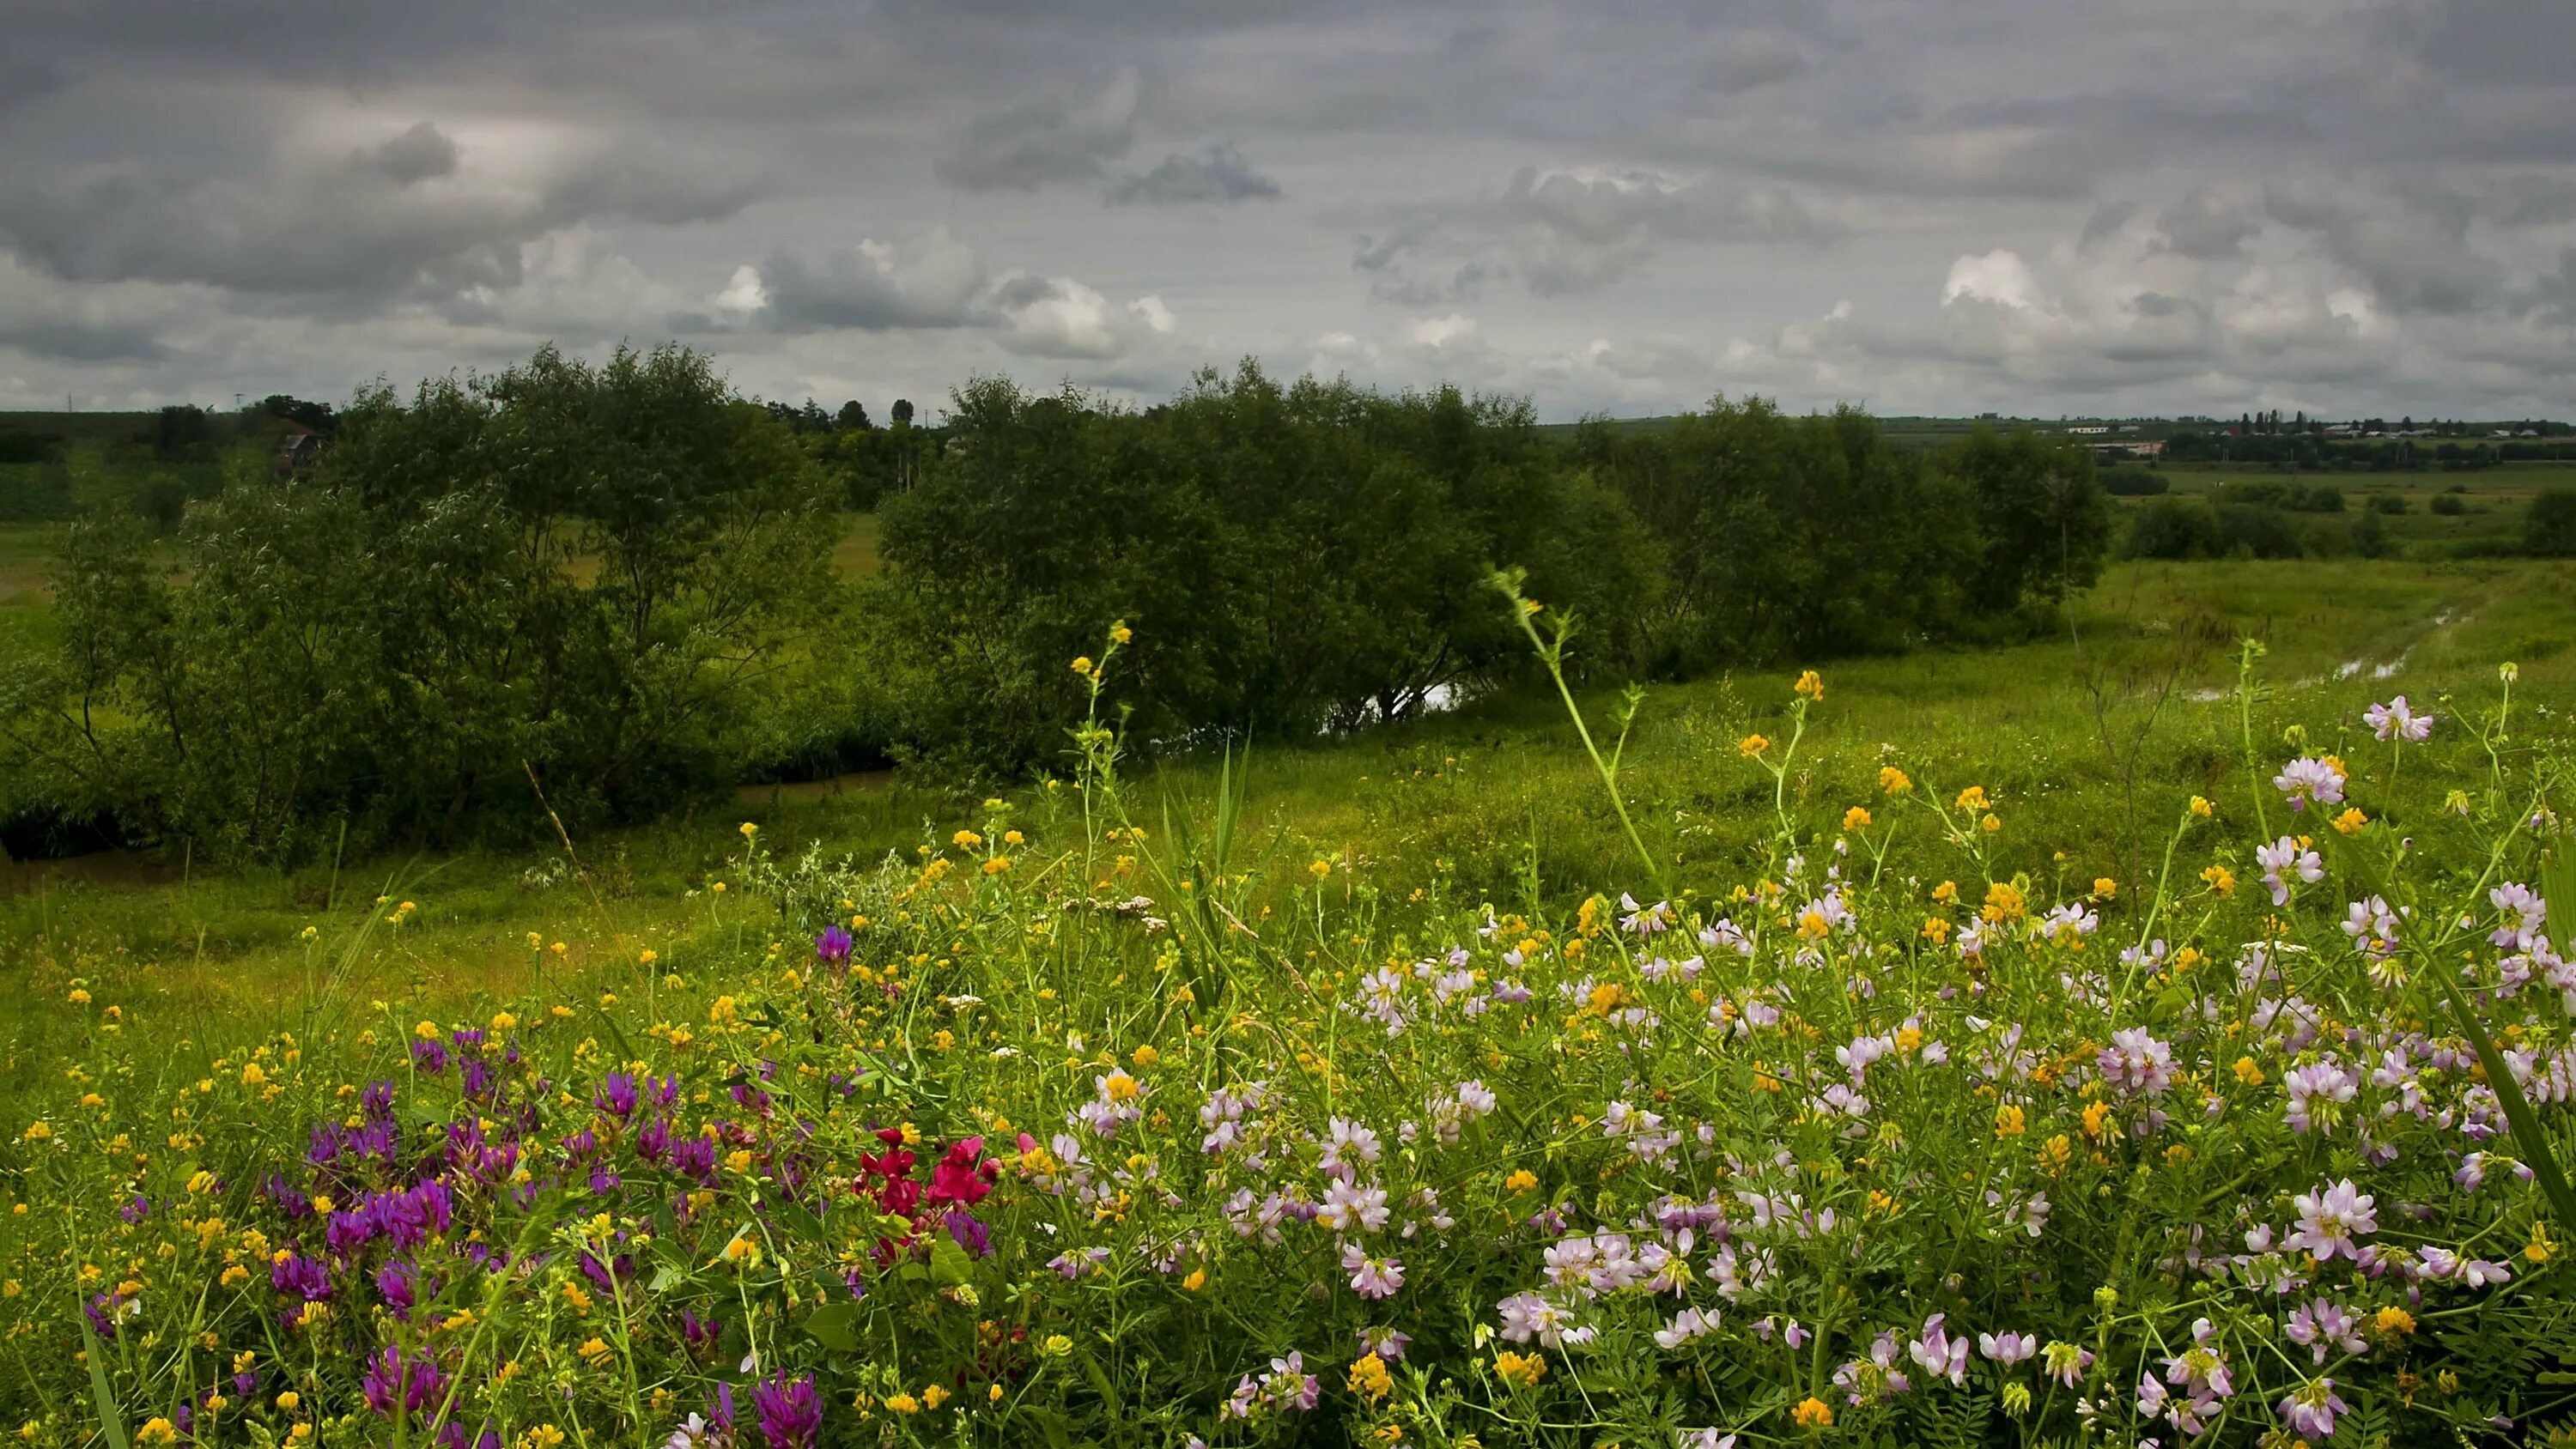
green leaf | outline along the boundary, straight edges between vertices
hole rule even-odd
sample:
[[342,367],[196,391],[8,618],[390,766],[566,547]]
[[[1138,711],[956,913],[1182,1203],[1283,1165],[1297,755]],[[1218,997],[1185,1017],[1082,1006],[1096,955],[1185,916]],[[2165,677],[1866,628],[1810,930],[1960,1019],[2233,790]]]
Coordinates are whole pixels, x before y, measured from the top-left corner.
[[819,1244],[828,1243],[830,1238],[820,1218],[808,1209],[791,1200],[781,1198],[770,1204],[775,1214],[798,1240]]
[[2561,1233],[2576,1233],[2576,1191],[2572,1191],[2546,1134],[2493,1040],[2475,1014],[2468,996],[2449,971],[2437,964],[2427,972],[2439,984],[2477,1054],[2488,1082],[2505,1114],[2522,1157],[2531,1168],[2559,1220]]
[[1087,1378],[1106,1404],[1113,1419],[1121,1414],[1121,1400],[1116,1388],[1110,1379],[1096,1356],[1084,1353],[1079,1360]]
[[853,1353],[859,1348],[855,1328],[858,1306],[854,1303],[840,1302],[826,1305],[808,1316],[804,1325],[806,1332],[827,1348],[840,1352]]
[[103,1346],[84,1313],[79,1321],[86,1349],[85,1359],[87,1364],[95,1403],[107,1441],[115,1449],[129,1449],[129,1441],[123,1423],[123,1415],[110,1386],[103,1363]]
[[2563,954],[2576,948],[2576,850],[2562,843],[2541,872],[2541,890],[2547,910],[2548,923],[2553,945]]
[[649,1290],[655,1294],[664,1293],[673,1285],[683,1280],[684,1275],[680,1270],[667,1262],[657,1268],[649,1283]]
[[943,1232],[934,1237],[931,1250],[931,1274],[933,1281],[942,1286],[956,1286],[968,1282],[972,1274],[972,1259],[952,1237]]
[[1015,1408],[1012,1418],[1034,1422],[1050,1449],[1068,1449],[1071,1442],[1069,1421],[1065,1415],[1053,1409],[1034,1404]]

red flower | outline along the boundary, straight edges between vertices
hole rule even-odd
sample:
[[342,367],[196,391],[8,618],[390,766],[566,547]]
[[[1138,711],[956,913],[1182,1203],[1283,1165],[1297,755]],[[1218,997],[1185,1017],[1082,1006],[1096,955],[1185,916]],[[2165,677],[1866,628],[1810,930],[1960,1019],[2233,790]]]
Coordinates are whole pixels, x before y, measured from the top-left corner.
[[954,1203],[972,1207],[990,1193],[992,1182],[998,1177],[998,1164],[978,1161],[984,1141],[980,1136],[965,1139],[951,1146],[933,1170],[929,1201],[934,1205]]

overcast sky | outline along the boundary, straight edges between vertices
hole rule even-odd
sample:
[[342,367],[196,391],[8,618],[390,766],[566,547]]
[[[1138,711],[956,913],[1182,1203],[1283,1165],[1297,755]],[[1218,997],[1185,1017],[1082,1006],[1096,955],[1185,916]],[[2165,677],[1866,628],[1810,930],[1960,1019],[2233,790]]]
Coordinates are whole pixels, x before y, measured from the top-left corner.
[[286,391],[338,401],[363,381],[499,366],[549,339],[581,352],[677,339],[712,352],[740,389],[772,398],[937,403],[975,372],[1155,397],[1241,355],[1394,388],[1443,381],[1533,395],[1544,416],[1667,411],[1725,392],[1895,412],[2576,415],[2576,2],[2549,0],[1783,0],[1779,1],[904,0],[840,5],[698,0],[10,0],[0,74],[0,407],[127,407]]

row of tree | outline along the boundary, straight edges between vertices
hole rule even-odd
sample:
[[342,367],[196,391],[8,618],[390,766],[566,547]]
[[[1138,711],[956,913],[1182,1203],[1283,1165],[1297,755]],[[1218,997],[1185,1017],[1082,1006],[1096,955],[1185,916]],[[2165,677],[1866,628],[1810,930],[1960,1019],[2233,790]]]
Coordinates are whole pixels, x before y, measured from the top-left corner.
[[537,792],[572,821],[639,816],[683,802],[727,778],[770,726],[775,698],[833,594],[828,565],[835,516],[824,484],[789,434],[731,396],[702,358],[673,348],[591,367],[548,351],[495,377],[427,382],[407,398],[378,386],[338,416],[336,445],[291,482],[248,471],[188,514],[174,567],[130,510],[96,510],[72,526],[56,572],[52,647],[26,639],[0,672],[0,803],[26,827],[99,825],[124,838],[189,838],[220,855],[280,859],[390,839],[452,839],[495,823],[542,821]]
[[1406,716],[1447,690],[1491,687],[1527,667],[1525,651],[1485,582],[1496,564],[1528,569],[1530,595],[1586,621],[1578,663],[1597,673],[1685,674],[1730,663],[1893,650],[2019,628],[2028,611],[2094,579],[2110,538],[2109,518],[2086,450],[1981,430],[1938,454],[1896,447],[1859,411],[1795,418],[1759,401],[1715,404],[1658,432],[1626,435],[1597,422],[1563,443],[1541,432],[1526,401],[1467,397],[1452,389],[1392,396],[1313,378],[1282,385],[1248,363],[1230,375],[1208,372],[1170,405],[1130,412],[1073,391],[1033,396],[1004,381],[982,381],[959,393],[941,466],[883,510],[884,603],[900,624],[908,695],[923,701],[917,745],[992,771],[1022,767],[1055,751],[1083,692],[1064,661],[1097,647],[1102,621],[1125,617],[1139,632],[1122,693],[1149,737],[1211,729],[1299,734]]
[[2411,438],[2335,440],[2311,432],[2241,435],[2183,431],[2168,439],[2161,457],[2170,462],[2218,462],[2277,466],[2282,468],[2387,471],[2476,471],[2512,462],[2576,460],[2576,441],[2549,439],[2432,442]]
[[[1271,379],[1250,363],[1145,410],[988,379],[960,388],[942,428],[815,426],[732,395],[699,355],[671,348],[590,366],[549,351],[496,376],[367,391],[334,417],[334,444],[294,475],[238,469],[216,497],[187,504],[173,560],[129,510],[97,509],[72,528],[55,584],[56,629],[0,664],[0,819],[103,823],[129,838],[190,838],[227,855],[290,859],[350,842],[429,839],[648,815],[768,770],[821,770],[893,754],[955,776],[1008,777],[1057,765],[1088,688],[1068,666],[1122,619],[1135,631],[1109,687],[1138,744],[1179,744],[1215,731],[1300,738],[1415,714],[1448,694],[1510,685],[1531,663],[1490,577],[1497,566],[1526,568],[1528,594],[1583,619],[1575,664],[1603,679],[1890,649],[2011,632],[2098,571],[2111,528],[2084,449],[1982,431],[1936,454],[1891,446],[1860,412],[1794,418],[1760,402],[1718,403],[1656,435],[1542,431],[1527,401]],[[880,511],[881,572],[838,579],[829,560],[852,489],[834,461],[898,441]]]

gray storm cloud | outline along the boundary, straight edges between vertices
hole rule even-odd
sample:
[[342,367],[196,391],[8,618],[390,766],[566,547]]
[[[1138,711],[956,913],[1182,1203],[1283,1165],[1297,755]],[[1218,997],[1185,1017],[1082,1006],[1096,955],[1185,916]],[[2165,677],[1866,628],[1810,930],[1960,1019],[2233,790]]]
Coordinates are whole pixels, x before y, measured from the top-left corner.
[[2565,413],[2576,349],[2576,11],[2554,0],[2182,0],[2133,10],[1992,0],[1586,6],[1567,0],[1294,0],[888,3],[862,9],[641,0],[391,7],[304,0],[99,0],[14,13],[0,93],[0,405],[136,405],[280,389],[337,397],[365,379],[492,365],[554,338],[581,349],[683,335],[759,394],[929,398],[977,371],[1150,394],[1243,354],[1400,387],[1448,378],[1534,394],[1547,416],[1675,409],[1722,390],[1904,410]]

